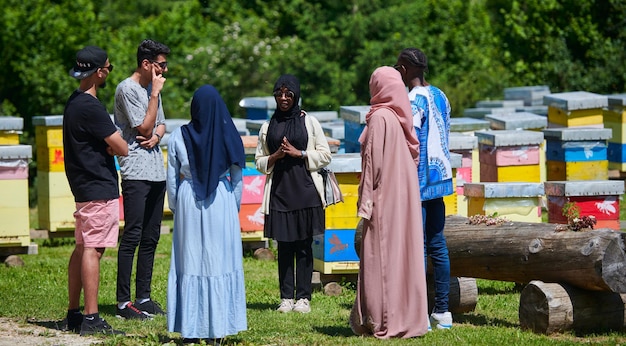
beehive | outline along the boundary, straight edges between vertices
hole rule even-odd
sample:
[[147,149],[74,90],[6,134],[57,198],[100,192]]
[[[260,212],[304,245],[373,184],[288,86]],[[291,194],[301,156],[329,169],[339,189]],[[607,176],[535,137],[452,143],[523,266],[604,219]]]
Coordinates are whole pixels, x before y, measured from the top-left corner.
[[344,121],[344,147],[346,153],[356,153],[360,152],[360,144],[358,140],[366,124],[365,118],[370,109],[370,106],[340,106],[340,116]]
[[619,230],[620,208],[620,198],[624,191],[624,182],[612,180],[592,180],[588,181],[561,181],[545,182],[544,186],[547,199],[548,209],[548,222],[566,224],[568,223],[568,219],[564,214],[564,207],[566,203],[574,203],[579,209],[579,216],[594,216],[598,222],[595,228],[608,228]]
[[546,141],[546,155],[547,181],[578,180],[608,180],[607,140],[611,137],[611,129],[585,128],[563,128],[561,129],[547,129],[543,131]]
[[548,106],[548,122],[557,126],[548,126],[555,127],[561,126],[568,127],[603,127],[603,108],[608,107],[608,98],[605,96],[584,91],[575,91],[573,92],[556,93],[544,96],[544,104]]
[[472,135],[468,135],[456,132],[451,132],[449,138],[449,148],[452,153],[461,154],[461,166],[456,169],[456,184],[457,206],[457,214],[463,216],[467,216],[467,203],[463,191],[465,182],[478,182],[480,177],[479,169],[480,169],[477,138]]
[[361,159],[358,153],[334,154],[331,163],[328,167],[333,171],[342,192],[344,201],[327,207],[325,211],[326,221],[326,229],[324,234],[315,236],[313,240],[314,269],[324,274],[347,273],[358,273],[358,258],[355,251],[354,242],[354,235],[359,219],[357,212],[358,189],[361,169]]
[[4,145],[0,146],[0,192],[0,218],[2,221],[0,224],[0,247],[9,246],[27,247],[30,243],[29,206],[28,173],[28,164],[32,156],[32,147],[29,145],[21,145]]
[[524,130],[493,130],[491,131],[481,131],[474,133],[478,139],[479,148],[480,176],[480,182],[541,182],[540,151],[540,146],[543,141],[543,134],[540,132]]
[[543,183],[505,182],[490,182],[486,183],[471,183],[465,184],[465,195],[468,199],[468,215],[495,215],[506,218],[511,221],[530,222],[541,222],[541,199],[544,193],[543,187]]
[[19,145],[19,136],[22,132],[23,128],[23,118],[19,117],[7,116],[0,116],[0,145]]

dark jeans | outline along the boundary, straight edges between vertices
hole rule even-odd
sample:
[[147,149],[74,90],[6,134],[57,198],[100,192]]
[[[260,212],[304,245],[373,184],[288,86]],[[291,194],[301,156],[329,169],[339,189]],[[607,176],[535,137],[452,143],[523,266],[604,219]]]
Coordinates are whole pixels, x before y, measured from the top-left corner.
[[280,291],[281,299],[294,299],[294,255],[295,257],[295,298],[298,299],[306,298],[311,301],[312,289],[313,255],[312,250],[312,238],[293,242],[282,242],[278,241],[278,262]]
[[422,207],[424,230],[424,242],[425,262],[429,256],[433,269],[435,288],[435,299],[433,312],[440,313],[448,311],[450,283],[450,264],[446,240],[444,235],[445,215],[445,205],[442,198],[439,198],[422,202]]
[[136,288],[136,299],[150,298],[153,267],[156,248],[158,244],[163,213],[164,199],[166,182],[157,182],[130,180],[123,180],[121,185],[123,198],[125,227],[119,244],[118,257],[117,290],[116,296],[118,302],[130,301],[130,283],[135,251],[139,247],[137,255]]

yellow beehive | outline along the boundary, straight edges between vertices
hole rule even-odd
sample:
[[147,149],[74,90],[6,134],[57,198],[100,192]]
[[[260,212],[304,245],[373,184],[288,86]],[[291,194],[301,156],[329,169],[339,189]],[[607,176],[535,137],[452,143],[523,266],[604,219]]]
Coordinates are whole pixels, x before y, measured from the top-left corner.
[[65,172],[52,172],[38,171],[37,182],[38,199],[43,197],[48,198],[57,198],[61,197],[66,198],[73,198],[73,195],[66,177]]
[[594,125],[603,124],[603,112],[602,108],[581,109],[568,111],[560,108],[549,106],[548,109],[548,122],[551,123],[568,127],[577,127]]
[[539,197],[529,198],[492,198],[488,199],[480,197],[468,197],[468,215],[496,215],[500,217],[504,217],[511,221],[528,222],[541,222],[541,210]]
[[19,133],[18,133],[14,131],[0,131],[0,145],[15,145],[19,144]]
[[0,180],[0,190],[3,196],[10,196],[10,198],[0,198],[0,220],[3,220],[0,224],[0,246],[28,246],[30,242],[29,209],[28,200],[28,179],[8,179],[6,180]]
[[518,182],[522,181],[527,182],[541,182],[541,167],[539,164],[535,165],[505,166],[496,166],[485,164],[481,164],[480,167],[482,179],[485,182]]
[[359,219],[357,215],[357,203],[358,197],[359,173],[352,172],[350,173],[335,173],[335,176],[342,192],[344,201],[327,207],[325,211],[326,223],[326,229],[355,229]]
[[73,229],[75,224],[73,214],[75,210],[75,202],[64,172],[48,172],[39,170],[37,183],[38,201],[39,227],[51,231]]
[[326,262],[320,259],[314,258],[314,265],[313,263],[314,270],[324,274],[354,274],[358,273],[359,269],[359,261],[331,262]]
[[37,147],[63,147],[63,133],[62,126],[35,126],[35,138]]
[[444,203],[445,207],[445,214],[446,216],[451,215],[458,215],[457,199],[456,184],[456,168],[452,168],[453,182],[453,194],[445,196],[443,198]]
[[38,202],[39,225],[40,229],[46,229],[52,232],[58,231],[71,230],[75,229],[75,221],[73,215],[76,209],[74,199],[69,197],[54,197],[52,198],[40,198]]
[[552,181],[595,180],[608,180],[608,167],[609,165],[607,160],[589,161],[578,161],[568,162],[548,160],[546,161],[547,173],[547,180]]
[[36,150],[37,154],[37,167],[38,171],[53,172],[65,172],[64,163],[64,154],[63,147],[48,147],[38,146]]
[[504,217],[511,221],[530,222],[541,222],[541,197],[544,193],[543,183],[500,182],[487,182],[485,183],[473,183],[465,185],[464,190],[466,196],[468,200],[468,215],[495,215]]

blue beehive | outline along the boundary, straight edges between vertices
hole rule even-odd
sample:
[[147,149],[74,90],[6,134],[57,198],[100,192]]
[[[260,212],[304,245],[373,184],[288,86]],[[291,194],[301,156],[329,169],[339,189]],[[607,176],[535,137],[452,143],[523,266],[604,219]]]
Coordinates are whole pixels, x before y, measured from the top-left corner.
[[340,116],[344,121],[344,127],[345,131],[344,138],[345,153],[356,153],[360,152],[360,144],[358,140],[366,124],[365,116],[369,112],[370,106],[340,106]]
[[607,141],[611,136],[611,129],[587,128],[563,128],[561,129],[547,129],[543,131],[546,139],[546,159],[550,160],[570,162],[575,161],[586,161],[607,160]]

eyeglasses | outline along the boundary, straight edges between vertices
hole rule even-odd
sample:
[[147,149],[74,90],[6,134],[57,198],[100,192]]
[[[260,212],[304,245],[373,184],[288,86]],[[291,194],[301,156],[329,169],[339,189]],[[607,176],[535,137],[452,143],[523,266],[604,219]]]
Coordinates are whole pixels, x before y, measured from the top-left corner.
[[166,61],[161,62],[155,61],[150,61],[153,63],[157,64],[161,69],[165,70],[167,68],[168,62]]
[[111,64],[107,66],[103,66],[99,68],[107,69],[109,72],[109,73],[113,71],[114,66]]
[[283,96],[286,98],[291,99],[292,99],[296,96],[295,95],[292,91],[281,92],[283,91],[278,90],[274,92],[273,95],[275,98],[279,98]]

